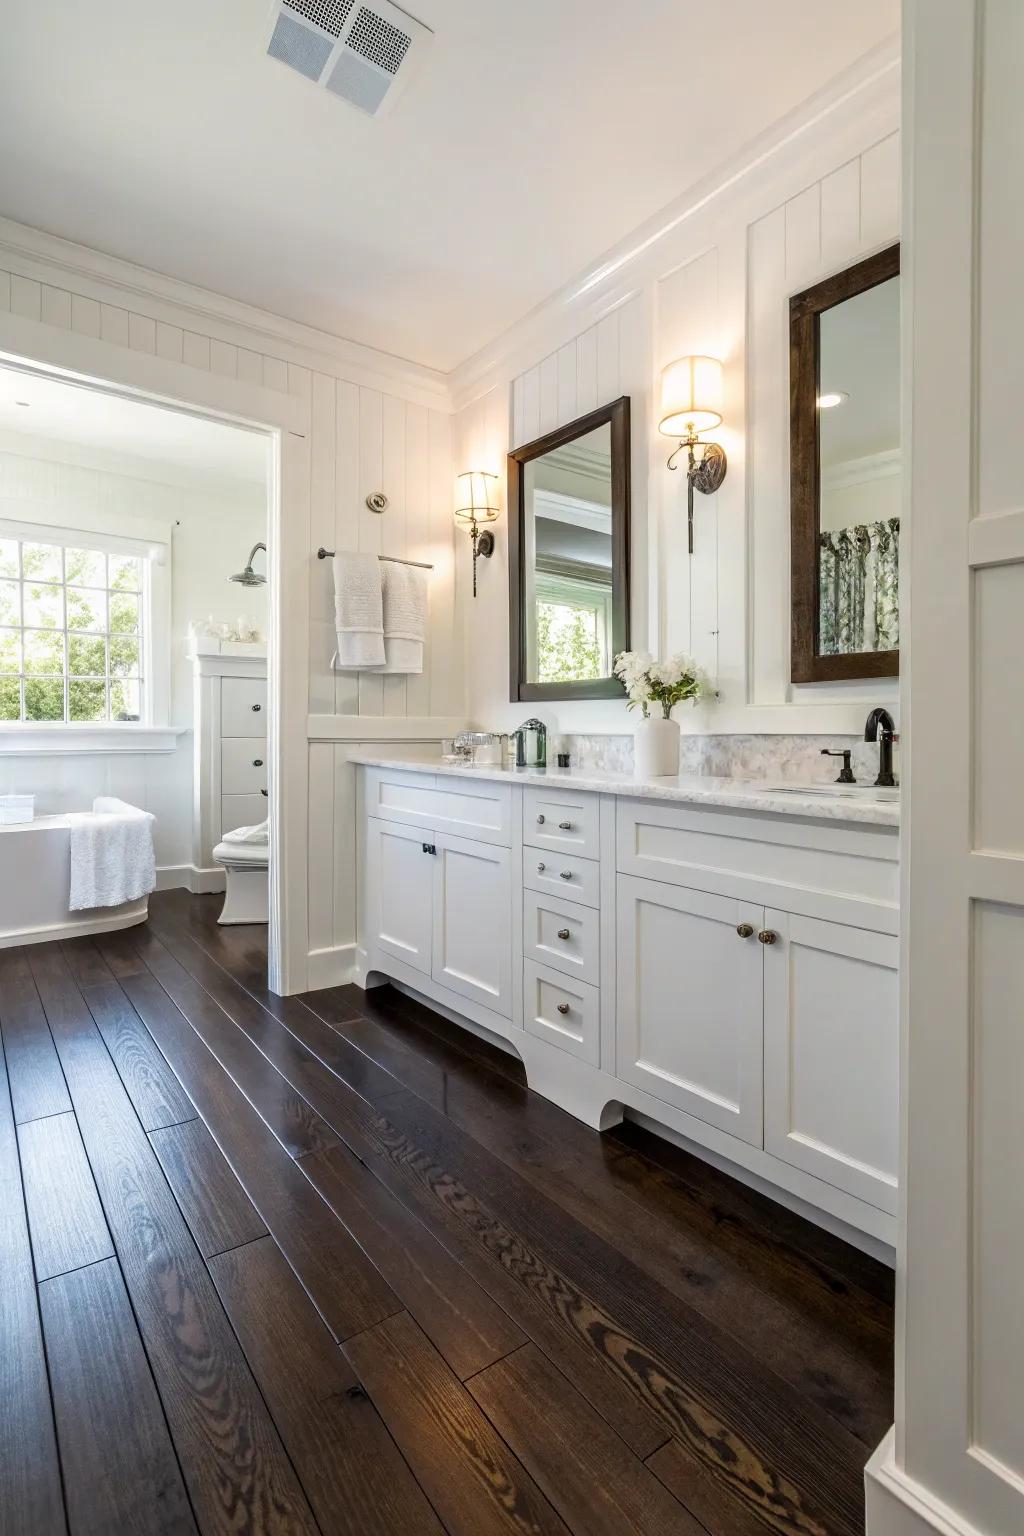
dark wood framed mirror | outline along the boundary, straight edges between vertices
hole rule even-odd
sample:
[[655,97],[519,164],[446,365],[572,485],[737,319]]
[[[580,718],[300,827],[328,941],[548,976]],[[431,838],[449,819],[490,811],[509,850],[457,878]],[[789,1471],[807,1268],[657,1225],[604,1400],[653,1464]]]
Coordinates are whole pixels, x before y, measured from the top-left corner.
[[624,396],[508,454],[510,609],[510,699],[528,701],[622,697],[624,688],[611,671],[616,654],[629,647],[630,450],[630,401]]
[[899,541],[902,482],[900,442],[900,248],[897,244],[790,298],[792,682],[809,683],[898,675],[899,668]]

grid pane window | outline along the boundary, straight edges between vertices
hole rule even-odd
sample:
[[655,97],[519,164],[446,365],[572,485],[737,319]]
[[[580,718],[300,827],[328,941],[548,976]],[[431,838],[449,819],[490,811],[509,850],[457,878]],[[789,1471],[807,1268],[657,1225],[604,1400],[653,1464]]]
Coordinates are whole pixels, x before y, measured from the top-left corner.
[[0,537],[0,721],[92,723],[141,719],[143,697],[143,562],[140,557],[75,546]]

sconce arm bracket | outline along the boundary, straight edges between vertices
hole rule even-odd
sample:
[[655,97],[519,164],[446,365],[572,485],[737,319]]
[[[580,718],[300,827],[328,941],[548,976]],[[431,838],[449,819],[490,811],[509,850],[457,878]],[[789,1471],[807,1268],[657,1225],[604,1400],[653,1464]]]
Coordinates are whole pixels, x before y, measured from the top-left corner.
[[702,457],[690,472],[694,487],[703,494],[713,494],[719,489],[725,478],[727,469],[727,456],[719,444],[711,442],[704,445]]

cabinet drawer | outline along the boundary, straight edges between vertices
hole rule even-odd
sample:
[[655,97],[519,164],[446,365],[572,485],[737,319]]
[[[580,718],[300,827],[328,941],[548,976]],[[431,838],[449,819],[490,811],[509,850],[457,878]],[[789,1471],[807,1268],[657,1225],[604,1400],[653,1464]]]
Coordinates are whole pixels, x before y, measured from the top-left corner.
[[221,787],[224,795],[257,794],[267,787],[267,743],[264,737],[233,737],[222,741],[221,754]]
[[258,792],[251,794],[240,794],[222,795],[221,800],[221,835],[242,826],[258,825],[267,820],[268,814],[268,799],[265,794]]
[[509,785],[486,781],[464,781],[454,776],[368,768],[366,775],[366,812],[371,815],[441,833],[449,833],[507,847],[511,845],[511,790]]
[[527,1032],[595,1066],[599,1065],[599,1006],[600,994],[597,988],[526,960],[524,964],[524,1027]]
[[600,855],[599,816],[599,796],[594,793],[574,793],[570,791],[540,789],[534,786],[526,786],[523,799],[523,842],[553,851],[557,850],[596,860]]
[[598,911],[563,899],[557,900],[541,893],[524,890],[524,957],[540,964],[548,966],[596,986],[600,984],[599,955],[599,933],[600,915]]
[[223,678],[221,685],[221,734],[226,737],[253,737],[261,735],[265,738],[267,730],[267,685],[265,679]]
[[542,891],[549,896],[558,896],[582,903],[586,907],[599,907],[601,903],[601,866],[593,859],[581,859],[577,854],[554,852],[548,848],[523,848],[523,884],[533,891]]

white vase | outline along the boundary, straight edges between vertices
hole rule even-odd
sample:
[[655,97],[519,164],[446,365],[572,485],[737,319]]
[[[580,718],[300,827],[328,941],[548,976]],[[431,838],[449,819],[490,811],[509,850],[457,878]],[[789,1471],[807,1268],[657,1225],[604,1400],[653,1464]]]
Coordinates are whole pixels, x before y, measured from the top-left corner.
[[652,777],[675,776],[679,773],[680,746],[680,727],[676,721],[660,717],[652,717],[636,722],[634,743],[634,772],[637,777]]

